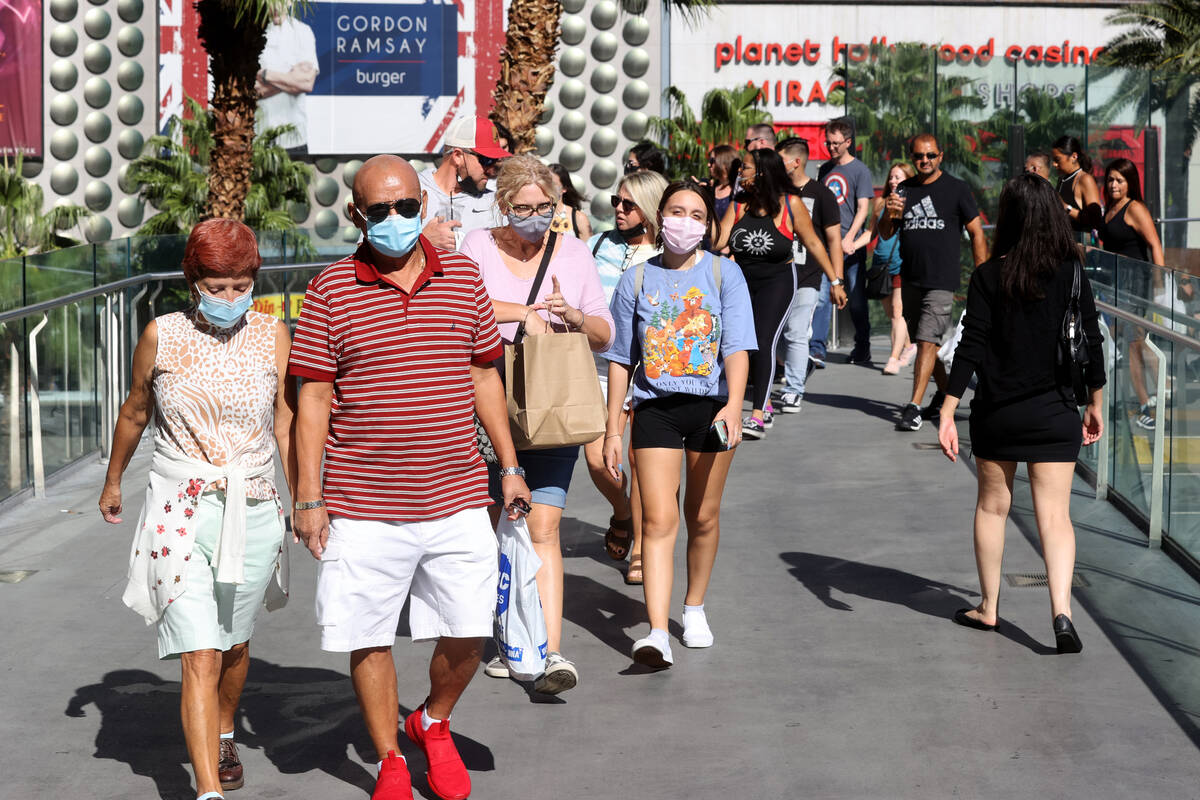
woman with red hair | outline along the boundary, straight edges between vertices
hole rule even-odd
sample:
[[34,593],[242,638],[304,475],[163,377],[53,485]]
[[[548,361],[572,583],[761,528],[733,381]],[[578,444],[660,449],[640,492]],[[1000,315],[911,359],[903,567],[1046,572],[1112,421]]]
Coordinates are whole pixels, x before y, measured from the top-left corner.
[[106,522],[122,523],[121,478],[152,414],[156,421],[155,448],[144,506],[135,530],[124,602],[156,626],[160,659],[181,659],[181,717],[199,799],[210,800],[243,785],[242,768],[233,739],[234,719],[249,666],[248,644],[260,603],[272,610],[286,603],[287,566],[283,508],[274,481],[277,446],[290,490],[296,479],[289,434],[295,409],[295,386],[285,379],[291,341],[285,324],[274,317],[251,310],[253,284],[261,263],[254,232],[240,222],[217,218],[197,224],[187,242],[182,266],[194,304],[189,310],[160,316],[147,325],[134,352],[130,393],[120,411],[99,506]]

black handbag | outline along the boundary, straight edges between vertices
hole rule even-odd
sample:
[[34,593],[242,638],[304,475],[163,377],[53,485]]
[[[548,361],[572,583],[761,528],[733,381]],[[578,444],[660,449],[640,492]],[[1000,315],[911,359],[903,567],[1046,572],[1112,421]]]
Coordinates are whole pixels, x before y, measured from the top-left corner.
[[873,259],[869,269],[866,270],[864,277],[864,288],[867,299],[882,299],[890,296],[893,290],[892,276],[886,263],[881,259]]
[[1080,290],[1082,278],[1080,262],[1076,260],[1074,266],[1074,274],[1070,300],[1063,319],[1058,342],[1057,363],[1060,372],[1062,385],[1071,388],[1077,406],[1083,406],[1087,404],[1090,394],[1084,378],[1084,372],[1090,361],[1087,336],[1084,330],[1079,305]]

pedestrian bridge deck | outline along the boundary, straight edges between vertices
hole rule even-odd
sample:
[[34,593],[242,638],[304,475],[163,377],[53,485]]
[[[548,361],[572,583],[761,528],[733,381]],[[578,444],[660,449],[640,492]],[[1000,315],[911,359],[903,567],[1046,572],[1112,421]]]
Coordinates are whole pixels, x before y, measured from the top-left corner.
[[[717,646],[696,652],[675,644],[676,667],[651,675],[630,664],[629,646],[645,630],[640,589],[625,586],[602,548],[602,530],[608,515],[579,462],[563,525],[567,601],[563,651],[580,666],[581,684],[559,698],[539,697],[514,683],[478,676],[454,715],[453,727],[479,797],[815,798],[1052,797],[1191,798],[1200,796],[1200,587],[1078,480],[1072,504],[1078,539],[1078,573],[1088,584],[1076,591],[1075,621],[1085,646],[1081,656],[1054,656],[1046,589],[1004,587],[1000,635],[970,631],[948,621],[955,609],[978,602],[970,534],[975,484],[969,461],[951,465],[937,451],[932,425],[912,435],[892,431],[892,414],[907,392],[907,378],[884,378],[874,369],[835,364],[814,376],[802,414],[780,418],[766,439],[740,449],[723,506],[723,539],[707,606]],[[0,671],[6,682],[0,730],[0,797],[193,798],[178,719],[178,665],[157,660],[153,634],[120,601],[132,522],[140,506],[148,452],[143,446],[125,479],[127,526],[107,526],[95,509],[104,468],[87,464],[51,486],[46,500],[28,500],[0,516],[0,570],[17,583],[0,584]],[[292,548],[292,604],[259,620],[239,733],[247,785],[232,797],[368,797],[371,748],[358,716],[345,656],[320,652],[312,604],[315,570],[304,550]],[[1021,472],[1009,528],[1005,573],[1042,573],[1027,483]],[[403,623],[395,655],[405,712],[423,700],[429,647],[406,641]],[[418,774],[417,797],[434,797]]]

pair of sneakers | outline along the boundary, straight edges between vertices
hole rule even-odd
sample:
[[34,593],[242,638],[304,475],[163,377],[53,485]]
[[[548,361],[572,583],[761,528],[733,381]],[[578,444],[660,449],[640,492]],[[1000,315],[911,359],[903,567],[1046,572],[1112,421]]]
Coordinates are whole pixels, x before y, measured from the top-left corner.
[[[427,730],[423,723],[424,709],[423,705],[407,716],[404,723],[405,734],[424,752],[427,764],[426,778],[430,788],[441,800],[465,800],[471,793],[471,783],[469,775],[450,734],[448,720],[435,721]],[[413,800],[411,777],[405,759],[394,751],[389,751],[382,762],[371,800]]]
[[[573,688],[578,684],[579,677],[577,667],[557,651],[552,651],[547,654],[545,669],[535,680],[533,687],[535,691],[545,694],[556,695]],[[485,674],[494,678],[510,678],[510,672],[502,656],[498,655],[491,659],[484,669]]]
[[[674,663],[667,631],[653,628],[648,636],[635,642],[632,649],[632,658],[636,663],[656,669],[667,669]],[[715,640],[702,606],[698,608],[686,607],[682,618],[684,630],[681,639],[685,647],[697,649],[711,647]]]

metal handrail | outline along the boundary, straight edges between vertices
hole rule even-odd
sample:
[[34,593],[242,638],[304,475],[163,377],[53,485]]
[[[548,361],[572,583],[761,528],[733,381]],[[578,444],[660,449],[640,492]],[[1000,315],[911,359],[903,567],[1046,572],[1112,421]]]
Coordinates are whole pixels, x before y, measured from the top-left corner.
[[1097,309],[1113,316],[1137,325],[1150,333],[1177,344],[1200,351],[1200,340],[1180,333],[1170,328],[1146,319],[1143,317],[1124,310],[1103,301],[1095,300]]
[[[0,323],[26,316],[59,308],[66,305],[104,295],[109,293],[150,283],[181,279],[185,277],[182,271],[145,273],[128,277],[63,296],[5,312],[0,312]],[[263,265],[259,272],[283,272],[327,267],[329,261],[274,265]]]

